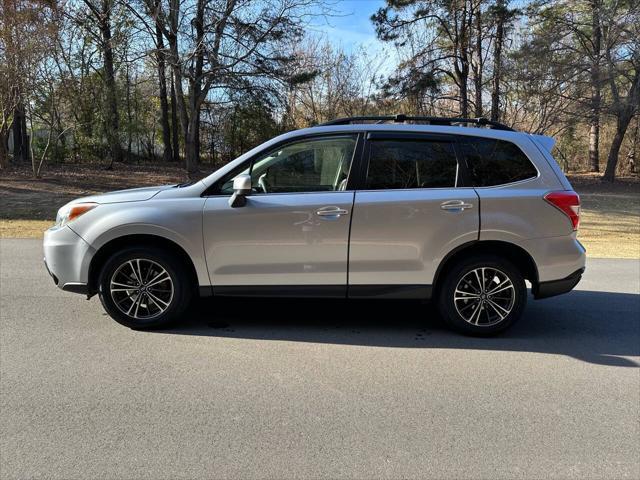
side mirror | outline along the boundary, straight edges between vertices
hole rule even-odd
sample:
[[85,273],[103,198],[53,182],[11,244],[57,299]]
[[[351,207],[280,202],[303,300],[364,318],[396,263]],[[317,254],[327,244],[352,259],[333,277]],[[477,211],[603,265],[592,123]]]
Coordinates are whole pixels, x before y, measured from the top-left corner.
[[233,183],[233,188],[234,192],[229,201],[229,206],[233,208],[242,207],[246,205],[246,196],[250,194],[252,190],[252,185],[251,176],[247,174],[240,174],[234,178]]

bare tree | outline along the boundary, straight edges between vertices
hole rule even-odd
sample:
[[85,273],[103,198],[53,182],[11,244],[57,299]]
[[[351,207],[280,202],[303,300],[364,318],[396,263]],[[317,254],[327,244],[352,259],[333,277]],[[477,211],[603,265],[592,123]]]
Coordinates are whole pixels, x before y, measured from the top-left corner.
[[[35,178],[40,178],[51,148],[62,138],[71,127],[60,130],[60,115],[56,89],[56,80],[52,66],[45,62],[36,68],[33,74],[35,78],[32,84],[28,99],[26,113],[29,120],[29,147],[31,160],[32,172]],[[43,139],[39,136],[46,131],[46,137]]]
[[615,117],[616,124],[615,133],[608,152],[606,169],[602,180],[614,182],[620,151],[627,129],[634,116],[640,113],[640,4],[634,1],[630,2],[619,0],[608,4],[600,10],[601,23],[607,27],[602,29],[602,46],[606,68],[606,76],[610,91],[611,102],[606,106],[607,112]]
[[13,130],[19,134],[14,139],[14,150],[17,145],[26,159],[26,129],[24,113],[26,98],[32,86],[35,71],[49,51],[55,26],[53,19],[55,9],[50,2],[31,0],[3,2],[0,12],[0,168],[6,168],[9,162],[8,143],[9,134],[12,124],[20,125]]
[[493,68],[491,98],[491,104],[490,119],[494,121],[500,121],[500,116],[501,85],[503,77],[503,52],[506,35],[508,28],[520,12],[516,9],[508,9],[508,0],[497,0],[490,10],[490,14],[495,24],[495,31],[493,41]]
[[471,62],[473,75],[474,91],[474,112],[476,117],[483,117],[483,102],[482,95],[483,89],[484,57],[484,36],[486,28],[483,26],[484,16],[481,6],[481,1],[477,2],[473,34],[475,38],[474,44],[472,50]]
[[5,30],[8,24],[5,20],[6,11],[3,11],[0,23],[2,25],[1,36],[2,41],[1,46],[0,80],[0,169],[8,168],[9,162],[9,152],[8,148],[9,136],[15,110],[20,101],[20,92],[21,86],[20,75],[16,68],[15,63],[8,58],[13,55],[11,45],[7,46],[6,40],[11,34]]
[[179,125],[177,113],[177,104],[174,81],[172,75],[170,75],[170,100],[171,122],[172,160],[178,162],[180,159],[180,146]]
[[330,120],[342,116],[352,116],[379,113],[379,105],[376,98],[379,78],[377,74],[385,59],[362,49],[348,54],[341,50],[333,47],[324,38],[313,38],[302,44],[292,46],[290,56],[296,59],[288,84],[287,101],[287,114],[291,121],[291,128],[300,128]]
[[600,17],[600,0],[590,0],[591,14],[591,35],[588,41],[589,43],[591,55],[591,107],[589,139],[589,168],[591,172],[599,172],[599,150],[600,128],[601,92],[601,76],[600,71],[602,31]]
[[187,172],[192,173],[198,169],[199,147],[199,122],[201,107],[212,88],[233,88],[247,79],[278,75],[280,67],[288,61],[273,47],[300,33],[300,25],[309,8],[314,2],[310,0],[263,0],[251,2],[232,0],[198,0],[192,4],[186,5],[177,0],[168,0],[167,3],[145,0],[149,11],[160,27],[168,43],[167,59],[171,67],[174,83],[178,115],[183,134]]
[[[111,160],[107,168],[111,170],[114,162],[121,162],[123,157],[120,140],[118,104],[114,60],[114,49],[112,33],[112,15],[118,0],[83,0],[92,20],[92,24],[96,26],[99,33],[95,35],[101,50],[103,63],[103,79],[105,86],[105,132],[111,152]],[[85,21],[84,25],[90,27]]]
[[[607,181],[614,181],[618,162],[620,149],[629,125],[634,116],[640,112],[640,9],[630,15],[620,25],[617,33],[611,28],[606,36],[607,43],[605,53],[609,86],[612,100],[609,110],[615,117],[616,121],[615,134],[611,144],[607,158],[607,164],[603,179]],[[620,41],[621,37],[627,40]]]
[[156,54],[158,74],[158,80],[160,103],[160,122],[162,130],[163,150],[163,161],[178,161],[177,155],[175,159],[174,157],[171,142],[171,134],[169,116],[169,111],[168,94],[167,89],[165,51],[164,38],[161,26],[156,19],[155,25],[156,47]]

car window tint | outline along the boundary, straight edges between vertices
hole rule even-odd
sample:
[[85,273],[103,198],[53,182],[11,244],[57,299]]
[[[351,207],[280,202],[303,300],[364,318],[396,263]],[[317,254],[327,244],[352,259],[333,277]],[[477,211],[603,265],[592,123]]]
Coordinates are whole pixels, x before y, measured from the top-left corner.
[[452,143],[448,142],[392,139],[394,140],[372,140],[370,150],[370,157],[366,181],[366,188],[374,190],[381,189],[443,188],[457,186],[458,167]]
[[458,145],[461,153],[465,156],[474,186],[495,186],[529,179],[537,176],[537,171],[525,154],[513,143],[501,140],[472,137],[459,137]]
[[224,179],[220,192],[229,194],[233,192],[233,178],[241,173],[251,174],[252,180],[252,187],[255,193],[288,193],[345,190],[356,144],[356,135],[304,140],[284,145],[254,160],[251,166]]

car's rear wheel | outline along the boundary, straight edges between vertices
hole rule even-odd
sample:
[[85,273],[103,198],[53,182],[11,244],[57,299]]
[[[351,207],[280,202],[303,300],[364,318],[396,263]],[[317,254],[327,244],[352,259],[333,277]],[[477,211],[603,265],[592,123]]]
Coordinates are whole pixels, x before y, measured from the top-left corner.
[[509,327],[520,318],[526,304],[527,294],[525,282],[521,272],[510,262],[497,256],[479,255],[465,259],[449,270],[439,291],[439,310],[444,319],[451,327],[465,334],[484,336],[498,333]]
[[132,247],[114,254],[106,261],[99,278],[99,296],[104,307],[108,314],[119,323],[132,328],[151,328],[165,326],[178,319],[188,306],[192,290],[186,270],[179,260],[168,252],[154,248]]

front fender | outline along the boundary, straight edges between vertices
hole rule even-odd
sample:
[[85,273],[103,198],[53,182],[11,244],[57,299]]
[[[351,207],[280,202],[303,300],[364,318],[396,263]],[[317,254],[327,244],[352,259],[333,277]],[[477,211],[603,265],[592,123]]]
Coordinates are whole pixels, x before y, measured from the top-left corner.
[[82,261],[82,270],[87,273],[93,256],[107,243],[118,238],[131,235],[151,235],[161,237],[171,241],[180,246],[192,260],[200,285],[209,285],[210,283],[204,254],[202,228],[202,213],[204,198],[171,198],[121,204],[103,204],[71,223],[69,227],[88,243],[92,248]]

